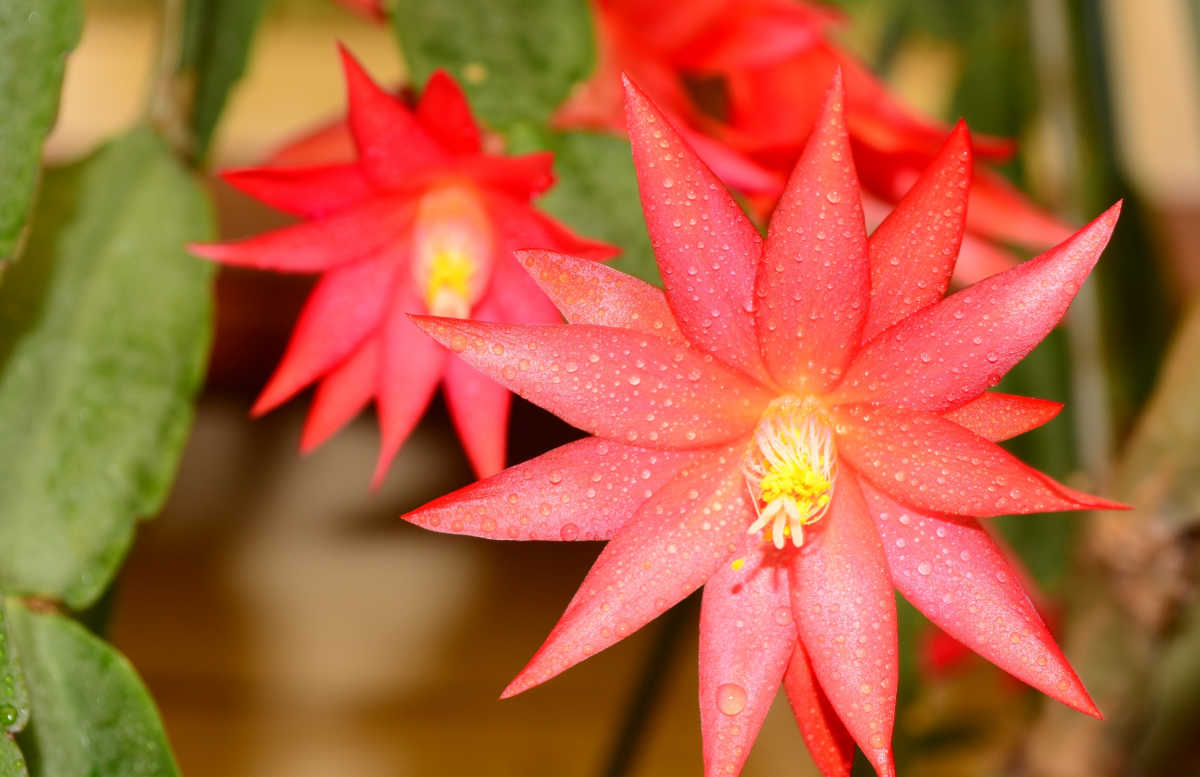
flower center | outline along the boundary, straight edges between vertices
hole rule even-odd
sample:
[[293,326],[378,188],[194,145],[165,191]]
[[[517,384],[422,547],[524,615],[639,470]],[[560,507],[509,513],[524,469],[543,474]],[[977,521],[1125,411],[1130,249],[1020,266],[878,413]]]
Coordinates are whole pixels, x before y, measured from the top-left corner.
[[413,234],[413,269],[414,277],[429,312],[434,315],[461,318],[467,317],[486,289],[490,274],[493,238],[490,221],[477,193],[470,184],[454,183],[431,188],[418,202]]
[[802,546],[804,539],[804,527],[820,520],[828,510],[836,474],[836,453],[831,430],[814,401],[784,396],[771,403],[760,421],[743,462],[743,470],[758,516],[748,530],[751,534],[762,532],[779,550],[785,546],[785,538],[790,537],[794,546]]

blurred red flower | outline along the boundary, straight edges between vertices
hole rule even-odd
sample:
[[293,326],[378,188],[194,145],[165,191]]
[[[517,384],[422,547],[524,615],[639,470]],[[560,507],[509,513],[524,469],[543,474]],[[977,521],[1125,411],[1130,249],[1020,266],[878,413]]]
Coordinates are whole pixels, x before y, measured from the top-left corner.
[[891,774],[897,675],[896,589],[951,635],[1031,685],[1088,714],[1099,714],[1020,586],[1020,577],[976,517],[1122,506],[1077,492],[1024,465],[994,443],[1050,420],[1059,404],[987,391],[1057,324],[1109,238],[1120,206],[1036,259],[944,298],[964,229],[971,156],[967,131],[961,124],[889,217],[867,237],[841,81],[837,76],[763,239],[721,183],[645,95],[629,87],[625,113],[648,227],[665,284],[664,292],[598,264],[543,251],[523,252],[522,259],[570,324],[540,327],[417,316],[420,327],[484,372],[592,435],[442,498],[404,517],[433,530],[501,539],[609,541],[546,643],[504,692],[506,698],[540,683],[628,635],[701,586],[700,707],[707,775],[737,774],[781,683],[815,760],[826,775],[848,775],[855,741],[881,775]]
[[434,73],[413,110],[374,84],[350,55],[342,51],[348,90],[348,121],[357,155],[348,163],[298,168],[264,167],[225,171],[222,177],[237,188],[281,210],[303,218],[305,222],[238,242],[192,245],[194,253],[224,263],[279,271],[323,274],[302,313],[282,361],[253,408],[256,415],[273,409],[313,382],[319,383],[300,446],[306,451],[320,444],[375,399],[382,431],[382,445],[374,480],[377,484],[443,378],[447,403],[471,463],[481,477],[503,468],[510,392],[438,347],[412,325],[408,312],[507,322],[560,322],[558,313],[513,257],[514,249],[549,248],[601,259],[616,252],[609,246],[581,238],[533,208],[529,201],[553,184],[552,155],[545,153],[508,157],[481,153],[480,134],[459,86],[445,73]]
[[386,17],[382,0],[334,0],[338,3],[375,21],[383,21]]
[[[749,196],[757,211],[768,215],[814,126],[824,90],[836,68],[844,73],[846,93],[846,122],[870,226],[878,223],[932,161],[950,129],[920,116],[891,95],[861,62],[831,39],[830,32],[840,20],[836,12],[817,4],[783,0],[705,0],[683,3],[660,0],[593,0],[598,38],[598,67],[556,116],[559,126],[624,131],[620,75],[626,72],[659,103],[704,160],[727,185]],[[1013,257],[991,241],[1042,250],[1067,238],[1072,230],[1034,205],[996,173],[983,169],[972,176],[966,236],[955,279],[968,284],[1009,267]],[[1001,161],[1011,155],[1014,146],[1005,140],[975,135],[975,155]]]

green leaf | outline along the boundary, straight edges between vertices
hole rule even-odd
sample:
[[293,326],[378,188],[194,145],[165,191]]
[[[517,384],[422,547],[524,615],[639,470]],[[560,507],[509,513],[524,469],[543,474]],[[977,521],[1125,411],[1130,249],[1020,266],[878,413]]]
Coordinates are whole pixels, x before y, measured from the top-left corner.
[[28,777],[28,771],[22,753],[11,735],[0,735],[0,777]]
[[190,83],[191,104],[190,123],[195,159],[205,159],[214,132],[232,88],[243,74],[254,35],[267,0],[188,0],[184,25],[180,72]]
[[138,129],[82,163],[48,174],[25,259],[11,267],[0,290],[0,586],[4,591],[58,598],[77,610],[91,603],[106,587],[131,540],[135,521],[156,511],[167,493],[190,424],[193,396],[201,382],[211,332],[210,265],[187,256],[183,243],[211,236],[213,220],[205,196],[151,132]]
[[623,252],[610,265],[659,286],[661,280],[645,225],[629,143],[616,136],[586,132],[549,133],[522,124],[509,133],[510,150],[515,154],[542,149],[554,151],[557,182],[538,202],[538,206],[586,236],[610,242]]
[[464,85],[476,114],[494,128],[503,129],[518,121],[545,123],[554,109],[564,101],[573,86],[585,78],[593,66],[593,39],[589,9],[585,0],[394,0],[391,9],[392,22],[414,82],[421,84],[438,68],[444,68]]
[[[0,729],[10,735],[22,730],[28,722],[29,714],[28,693],[12,646],[6,604],[0,599]],[[0,766],[5,761],[0,755]],[[0,769],[0,776],[5,773]]]
[[9,599],[10,627],[30,691],[32,710],[30,725],[17,739],[34,777],[176,777],[179,773],[153,702],[128,660],[73,620],[56,614],[38,614]]
[[82,11],[78,0],[4,0],[0,5],[0,260],[9,260],[18,253],[23,227],[34,198],[41,159],[41,147],[56,115],[66,56],[77,45],[82,29]]

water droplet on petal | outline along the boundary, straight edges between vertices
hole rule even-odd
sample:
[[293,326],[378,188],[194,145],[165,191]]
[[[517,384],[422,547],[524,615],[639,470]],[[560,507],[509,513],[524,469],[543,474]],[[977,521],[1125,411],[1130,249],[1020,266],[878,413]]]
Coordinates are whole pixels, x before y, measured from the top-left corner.
[[560,535],[563,541],[573,541],[577,539],[580,533],[579,527],[573,523],[568,523],[563,525],[560,531]]
[[719,710],[724,714],[730,716],[738,715],[745,707],[747,699],[746,691],[742,686],[735,684],[722,684],[717,690],[717,702]]

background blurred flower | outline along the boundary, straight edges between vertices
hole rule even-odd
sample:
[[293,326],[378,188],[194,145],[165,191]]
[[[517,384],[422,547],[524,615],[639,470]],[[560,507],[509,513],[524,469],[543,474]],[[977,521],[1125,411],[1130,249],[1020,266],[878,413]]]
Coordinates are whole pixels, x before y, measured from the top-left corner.
[[510,393],[423,338],[406,317],[415,312],[498,321],[558,322],[558,314],[511,256],[514,248],[553,248],[602,259],[615,253],[609,246],[580,238],[530,206],[530,199],[552,185],[552,156],[546,152],[511,158],[482,153],[479,132],[459,87],[444,72],[432,76],[414,110],[373,83],[349,54],[343,51],[349,100],[348,120],[358,156],[353,162],[301,168],[265,167],[228,171],[222,177],[237,188],[277,208],[305,219],[305,223],[233,243],[193,245],[194,253],[225,263],[288,272],[322,272],[322,277],[302,313],[284,358],[253,408],[256,415],[270,411],[313,382],[320,382],[300,445],[305,452],[320,444],[374,399],[378,408],[383,441],[373,482],[378,483],[442,378],[448,405],[471,463],[481,476],[503,468]]
[[898,679],[895,589],[949,633],[1016,676],[1082,712],[1099,714],[1021,587],[1020,575],[975,517],[1122,506],[1075,491],[1022,464],[994,443],[1041,425],[1061,409],[1054,402],[986,392],[1057,324],[1109,240],[1119,205],[1044,256],[943,299],[962,237],[971,171],[969,139],[962,124],[884,224],[867,238],[839,74],[763,239],[718,180],[644,94],[628,87],[626,117],[646,220],[664,281],[665,294],[631,277],[568,257],[533,251],[522,258],[571,324],[538,328],[420,316],[421,327],[485,373],[593,435],[448,496],[405,517],[429,529],[503,539],[610,540],[547,641],[503,695],[523,692],[618,641],[702,586],[700,691],[706,774],[739,772],[781,682],[814,758],[825,775],[848,775],[855,741],[881,775],[893,773],[891,743]]

